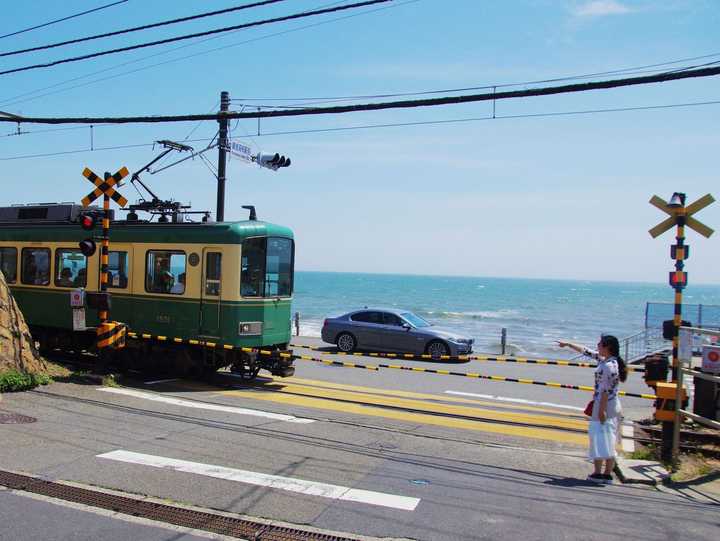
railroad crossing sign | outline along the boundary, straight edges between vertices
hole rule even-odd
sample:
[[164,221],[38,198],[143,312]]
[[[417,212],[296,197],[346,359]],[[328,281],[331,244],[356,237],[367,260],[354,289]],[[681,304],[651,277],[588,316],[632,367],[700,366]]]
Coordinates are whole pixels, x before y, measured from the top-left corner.
[[686,225],[707,238],[713,234],[714,230],[691,217],[692,215],[713,203],[716,200],[709,194],[707,194],[685,208],[684,203],[681,206],[671,205],[655,194],[651,199],[649,203],[671,216],[648,231],[654,239],[677,224],[678,217],[684,216]]
[[98,197],[104,194],[113,199],[119,206],[124,207],[128,203],[127,199],[113,188],[125,177],[130,173],[126,167],[122,167],[119,171],[104,180],[99,177],[92,171],[88,168],[85,168],[82,174],[91,182],[96,185],[96,189],[81,200],[83,207],[87,207]]

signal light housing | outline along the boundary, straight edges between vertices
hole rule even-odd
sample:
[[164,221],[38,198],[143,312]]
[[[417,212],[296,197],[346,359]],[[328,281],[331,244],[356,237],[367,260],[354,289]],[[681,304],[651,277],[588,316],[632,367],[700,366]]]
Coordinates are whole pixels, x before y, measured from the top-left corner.
[[261,166],[274,170],[276,170],[281,167],[289,167],[291,164],[291,159],[277,153],[267,153],[259,152],[255,158],[256,163]]
[[[91,231],[95,228],[96,222],[96,215],[91,212],[86,212],[79,216],[79,222],[82,229],[86,231]],[[97,248],[95,242],[92,237],[80,241],[78,245],[81,252],[84,256],[89,257],[95,254]]]

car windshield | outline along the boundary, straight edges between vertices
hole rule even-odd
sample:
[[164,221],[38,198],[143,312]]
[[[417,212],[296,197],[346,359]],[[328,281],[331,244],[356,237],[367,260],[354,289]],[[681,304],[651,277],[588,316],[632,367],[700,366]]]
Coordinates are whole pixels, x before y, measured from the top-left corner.
[[408,322],[414,327],[418,328],[431,326],[431,323],[430,323],[419,316],[411,312],[406,312],[401,314],[401,317],[405,319]]

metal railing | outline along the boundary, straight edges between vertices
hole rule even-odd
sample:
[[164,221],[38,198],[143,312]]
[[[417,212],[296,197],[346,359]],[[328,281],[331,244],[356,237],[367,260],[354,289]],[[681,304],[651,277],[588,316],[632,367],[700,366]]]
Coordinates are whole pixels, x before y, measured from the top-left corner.
[[694,351],[694,335],[702,335],[718,337],[719,332],[715,330],[702,329],[693,327],[680,327],[680,343],[678,359],[678,370],[675,403],[675,415],[673,431],[672,460],[675,464],[679,451],[680,424],[683,418],[689,418],[698,423],[720,431],[720,422],[710,419],[682,409],[682,397],[683,379],[685,375],[694,377],[720,384],[720,376],[715,376],[701,372],[692,369],[692,359]]
[[620,349],[624,359],[629,363],[656,352],[667,350],[671,348],[671,343],[663,338],[661,328],[647,328],[642,331],[621,340]]

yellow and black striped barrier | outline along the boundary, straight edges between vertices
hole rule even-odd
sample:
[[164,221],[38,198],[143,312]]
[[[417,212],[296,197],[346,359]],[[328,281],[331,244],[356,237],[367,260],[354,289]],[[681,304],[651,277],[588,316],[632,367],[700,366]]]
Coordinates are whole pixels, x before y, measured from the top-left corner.
[[[321,364],[376,371],[387,369],[427,373],[514,383],[538,385],[559,388],[592,392],[595,389],[591,386],[583,386],[552,382],[537,381],[528,379],[499,376],[485,375],[478,373],[472,373],[458,372],[447,370],[386,364],[369,365],[351,362],[346,362],[276,351],[234,346],[215,342],[147,334],[148,333],[127,332],[128,337],[135,339],[154,340],[162,342],[169,342],[193,345],[214,349],[218,348],[230,350],[237,350],[251,353],[256,352],[262,355],[278,355],[282,358],[288,358],[313,362]],[[632,397],[655,400],[657,396],[648,394],[641,394],[619,391],[620,396]],[[296,344],[290,344],[294,347],[306,347]]]
[[112,321],[107,321],[99,324],[96,330],[97,342],[98,349],[103,349],[107,348],[118,349],[125,347],[125,340],[127,332],[127,328],[125,324]]
[[[396,358],[410,360],[459,361],[466,362],[472,360],[483,362],[500,362],[563,366],[589,368],[595,368],[597,364],[570,361],[558,359],[542,359],[506,356],[473,355],[453,356],[433,356],[426,354],[398,353],[376,352],[355,352],[351,353],[339,352],[332,352],[332,354],[340,355],[365,356],[387,358]],[[328,353],[322,348],[299,344],[291,344],[291,346],[306,349]],[[628,372],[645,372],[645,368],[627,366]]]
[[[505,382],[536,385],[567,389],[594,392],[594,387],[590,386],[574,385],[555,382],[546,382],[520,378],[514,378],[503,376],[486,375],[478,373],[457,372],[448,370],[385,364],[369,365],[330,360],[303,355],[292,355],[292,358],[330,365],[341,366],[351,368],[358,368],[377,371],[381,369],[389,369],[437,374]],[[621,396],[633,397],[653,400],[657,399],[655,395],[634,393],[623,391],[618,391]]]

